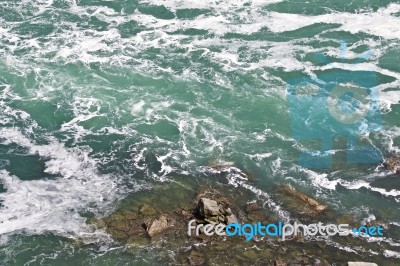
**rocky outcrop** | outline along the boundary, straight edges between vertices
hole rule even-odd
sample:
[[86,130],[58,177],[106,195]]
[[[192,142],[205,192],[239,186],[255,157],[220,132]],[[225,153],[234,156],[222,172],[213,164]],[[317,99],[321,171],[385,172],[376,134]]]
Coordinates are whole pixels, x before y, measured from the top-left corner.
[[[155,236],[165,232],[175,226],[175,219],[171,217],[174,214],[168,215],[162,215],[156,216],[156,210],[148,204],[145,204],[140,208],[138,213],[133,211],[117,211],[109,216],[101,220],[104,228],[114,239],[131,244],[145,243]],[[99,223],[98,221],[95,225]]]
[[[248,191],[237,188],[211,187],[206,184],[192,191],[190,198],[181,201],[188,203],[184,205],[175,205],[170,208],[165,208],[159,204],[161,197],[151,197],[147,194],[143,193],[144,200],[133,200],[104,219],[91,219],[90,224],[97,228],[104,228],[116,241],[127,245],[127,249],[135,252],[139,249],[159,244],[175,254],[171,261],[176,264],[185,265],[222,265],[228,263],[232,265],[275,265],[279,266],[292,265],[303,265],[326,266],[331,258],[329,254],[335,254],[334,260],[342,265],[346,265],[349,258],[345,251],[338,251],[331,247],[318,242],[309,242],[303,238],[293,238],[281,245],[279,238],[268,237],[261,241],[255,238],[251,241],[244,241],[242,237],[220,237],[215,235],[209,236],[204,233],[204,228],[206,224],[225,225],[236,222],[240,217],[240,223],[247,223],[254,224],[260,221],[264,224],[277,222],[279,218],[265,203],[261,198],[249,202]],[[283,201],[288,198],[290,202],[294,202],[296,208],[304,208],[302,218],[310,219],[309,214],[321,213],[327,210],[327,206],[313,198],[286,186],[282,186],[279,191]],[[200,234],[188,233],[188,223],[193,220],[199,226]],[[171,198],[171,201],[177,201],[176,194],[168,192],[167,199]],[[363,260],[361,256],[352,256],[351,260]],[[342,216],[343,221],[352,217]]]
[[145,224],[146,226],[146,231],[150,237],[153,237],[168,229],[173,227],[175,223],[174,219],[168,218],[164,215],[162,215],[158,217],[149,221],[149,222]]
[[198,214],[200,219],[204,220],[205,223],[217,224],[221,223],[226,224],[234,223],[238,221],[236,217],[232,212],[230,207],[211,199],[207,198],[200,198],[198,205]]
[[398,174],[400,174],[400,155],[396,155],[388,159],[385,163],[386,168],[390,171],[394,172]]
[[216,201],[211,199],[205,198],[201,198],[198,205],[199,207],[199,212],[202,217],[210,218],[213,216],[218,216],[220,213],[220,207]]

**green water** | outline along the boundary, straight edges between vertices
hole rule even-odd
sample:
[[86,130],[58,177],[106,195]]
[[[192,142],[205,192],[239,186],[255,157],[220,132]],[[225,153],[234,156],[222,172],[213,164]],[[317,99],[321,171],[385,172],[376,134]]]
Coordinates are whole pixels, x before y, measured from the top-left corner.
[[[399,114],[400,3],[396,1],[258,1],[154,1],[46,0],[19,1],[1,0],[0,7],[0,201],[1,240],[0,259],[4,265],[138,265],[158,263],[164,251],[133,253],[111,242],[103,232],[92,232],[86,223],[88,214],[101,217],[116,209],[118,201],[144,190],[156,190],[160,186],[169,186],[178,176],[193,180],[216,182],[208,165],[214,161],[234,162],[238,168],[249,172],[255,177],[245,182],[233,174],[217,181],[233,186],[243,186],[252,193],[248,200],[258,198],[271,207],[281,202],[275,194],[275,184],[288,184],[325,202],[337,215],[351,214],[360,222],[366,219],[382,220],[391,227],[375,250],[379,263],[400,257],[399,211],[400,185],[398,178],[385,170],[380,163],[347,163],[346,137],[335,133],[348,128],[339,124],[340,129],[323,122],[313,126],[313,115],[322,113],[324,102],[309,113],[297,113],[302,119],[311,121],[310,127],[333,131],[333,163],[326,169],[308,169],[298,160],[302,153],[319,147],[319,139],[300,140],[293,127],[293,105],[288,101],[287,82],[297,78],[351,76],[354,71],[376,74],[380,119],[380,130],[362,131],[362,143],[375,147],[379,152],[380,161],[396,152],[400,143]],[[76,245],[76,239],[89,235],[93,245]]]

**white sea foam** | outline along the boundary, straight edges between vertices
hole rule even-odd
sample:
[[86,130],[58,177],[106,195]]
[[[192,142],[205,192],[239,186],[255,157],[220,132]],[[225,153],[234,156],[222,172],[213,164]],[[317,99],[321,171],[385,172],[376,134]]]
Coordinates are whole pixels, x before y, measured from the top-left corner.
[[204,1],[188,0],[184,1],[178,0],[164,0],[160,1],[154,0],[142,0],[141,3],[147,3],[155,5],[159,5],[161,4],[165,6],[171,10],[175,11],[178,9],[195,9],[193,8],[200,9],[216,9],[222,11],[229,11],[233,8],[242,8],[246,6],[257,7],[262,7],[274,3],[282,2],[282,0],[254,0],[247,2],[242,1],[238,0],[228,1],[222,1],[208,0]]
[[335,190],[338,184],[350,190],[357,190],[361,188],[365,188],[371,191],[373,191],[385,196],[400,197],[400,191],[395,189],[388,190],[372,186],[370,184],[366,179],[366,178],[358,180],[348,181],[338,178],[340,179],[328,180],[328,174],[325,173],[319,174],[309,169],[300,168],[300,171],[306,173],[314,186],[319,187],[330,190]]
[[385,257],[387,257],[400,258],[400,252],[396,251],[388,250],[384,250],[383,254],[384,254]]
[[55,178],[36,180],[22,180],[4,170],[0,170],[0,179],[7,191],[0,194],[0,198],[3,206],[0,210],[1,223],[0,234],[23,230],[30,233],[40,233],[46,231],[52,231],[59,234],[77,236],[90,232],[89,227],[85,224],[85,220],[79,212],[90,211],[97,213],[101,210],[105,211],[116,198],[118,193],[117,178],[106,175],[101,175],[97,172],[96,162],[88,156],[88,152],[78,148],[67,148],[62,144],[54,140],[45,145],[37,145],[14,128],[1,128],[0,133],[5,140],[2,144],[16,144],[27,149],[29,154],[36,154],[45,160],[45,172],[53,174]]
[[[16,42],[12,45],[4,44],[12,51],[18,48],[33,49],[31,53],[16,57],[7,53],[5,58],[12,65],[20,65],[15,63],[32,57],[36,62],[59,61],[91,63],[95,62],[122,65],[134,63],[140,71],[146,72],[156,70],[163,72],[174,73],[170,68],[165,68],[153,61],[135,56],[151,47],[155,47],[169,50],[178,47],[186,49],[187,56],[192,51],[203,50],[205,56],[222,65],[224,71],[239,69],[250,71],[265,68],[282,68],[286,71],[301,70],[313,76],[313,71],[335,68],[350,70],[374,69],[378,72],[396,78],[395,82],[379,85],[381,104],[383,109],[390,110],[390,105],[400,102],[400,96],[394,91],[385,91],[386,88],[399,86],[399,73],[376,67],[380,55],[383,50],[382,43],[372,40],[364,40],[354,43],[351,48],[355,48],[359,45],[368,44],[372,49],[372,61],[358,65],[336,63],[323,67],[318,67],[309,62],[298,60],[295,55],[302,53],[324,52],[330,56],[340,57],[339,49],[332,47],[312,48],[303,43],[307,39],[291,40],[284,42],[230,40],[220,39],[226,33],[240,33],[248,35],[266,27],[275,32],[283,32],[318,23],[342,23],[340,30],[354,32],[366,32],[389,39],[400,38],[399,18],[394,15],[399,9],[400,4],[391,4],[374,12],[354,13],[337,12],[316,16],[271,12],[264,11],[261,7],[280,1],[253,1],[246,3],[239,1],[185,1],[169,0],[167,1],[147,1],[141,2],[157,5],[161,4],[173,11],[183,8],[206,8],[214,11],[193,20],[182,20],[174,19],[168,20],[158,19],[152,16],[138,12],[129,15],[121,14],[110,8],[101,6],[89,7],[81,6],[72,1],[68,11],[82,17],[90,14],[111,24],[107,30],[97,31],[90,29],[80,30],[74,25],[64,28],[56,34],[50,34],[51,38],[45,43],[38,43],[35,38],[21,39],[19,35],[11,30],[15,23],[8,23],[1,26],[0,35],[5,40]],[[147,29],[129,38],[121,38],[120,33],[115,27],[122,23],[134,20]],[[209,30],[217,37],[200,38],[193,36],[190,43],[182,42],[189,36],[169,33],[192,28]],[[244,45],[248,47],[249,53],[264,54],[257,62],[248,62],[238,58],[238,49]],[[199,78],[198,71],[193,65],[185,69],[185,74],[177,73],[180,77]],[[215,72],[215,82],[226,87],[232,87],[229,80]],[[347,59],[365,58],[365,53],[358,54],[349,50],[346,54]],[[40,10],[51,9],[51,4],[46,1],[35,1]],[[220,52],[210,51],[208,47],[217,45],[224,47]],[[237,23],[233,10],[238,10],[242,23]],[[45,54],[56,53],[56,57],[49,59]],[[316,36],[315,39],[322,41],[328,40]],[[283,82],[280,90],[285,90]]]
[[[164,62],[171,60],[167,55],[181,56],[174,53],[175,49],[183,50],[182,55],[189,58],[192,52],[201,51],[203,57],[222,68],[213,75],[215,85],[237,90],[223,73],[237,70],[250,72],[272,68],[288,72],[300,70],[313,76],[314,71],[337,68],[347,70],[372,70],[396,78],[395,82],[379,85],[380,97],[383,107],[390,109],[390,105],[400,101],[397,91],[384,91],[391,87],[398,87],[400,78],[399,73],[378,67],[377,61],[383,50],[381,41],[365,40],[354,43],[350,49],[366,44],[374,50],[369,61],[357,65],[342,63],[334,63],[321,67],[298,59],[299,55],[322,52],[339,59],[340,51],[335,47],[313,48],[306,43],[311,40],[330,41],[319,36],[281,42],[256,40],[226,39],[222,38],[226,33],[253,34],[265,28],[277,33],[294,30],[317,23],[340,23],[339,29],[353,33],[364,32],[390,40],[400,38],[400,18],[392,15],[400,10],[400,5],[392,4],[375,12],[357,13],[338,12],[315,16],[290,14],[264,11],[262,7],[280,0],[259,0],[248,3],[241,1],[180,1],[176,0],[158,1],[153,0],[141,2],[157,5],[161,4],[173,11],[184,8],[211,8],[211,12],[191,20],[161,19],[137,11],[130,15],[121,14],[110,8],[97,6],[88,7],[80,6],[74,1],[70,1],[71,7],[65,10],[83,18],[93,16],[110,24],[106,30],[80,29],[74,22],[49,35],[46,44],[35,38],[23,37],[12,29],[19,23],[1,21],[0,44],[7,48],[0,50],[6,65],[15,68],[15,72],[22,76],[31,70],[48,64],[58,64],[82,62],[86,64],[95,62],[118,67],[136,68],[138,72],[151,73],[161,72],[174,75],[181,79],[189,78],[198,82],[208,82],[207,78],[201,78],[203,70],[194,63],[181,72],[166,67],[157,60],[138,57],[151,48],[159,48],[165,58]],[[42,180],[24,181],[2,170],[1,178],[8,190],[1,196],[7,209],[1,210],[0,214],[6,225],[2,232],[25,229],[39,232],[46,229],[62,232],[80,232],[79,228],[86,227],[76,212],[92,203],[103,205],[102,197],[113,198],[115,177],[99,175],[96,170],[96,163],[83,148],[67,148],[61,143],[52,138],[47,145],[38,145],[14,129],[4,129],[6,143],[14,143],[47,160],[45,171],[58,177],[53,180]],[[213,152],[226,153],[232,140],[248,137],[238,132],[232,137],[232,128],[226,128],[209,118],[195,119],[189,116],[178,115],[178,125],[181,136],[178,144],[155,138],[143,137],[134,159],[137,169],[146,169],[140,163],[144,158],[144,146],[156,142],[169,148],[156,156],[162,167],[161,173],[152,176],[157,180],[164,181],[169,173],[179,170],[171,165],[170,161],[186,158],[190,154],[200,154],[208,156]],[[104,127],[96,132],[83,127],[81,123],[100,116],[100,100],[83,95],[79,87],[71,104],[74,118],[62,124],[61,131],[72,133],[76,141],[89,134],[100,134],[106,130],[122,134],[132,133],[132,129],[125,130],[112,127]],[[148,122],[168,118],[160,111],[170,108],[172,103],[168,101],[156,101],[148,97],[124,102],[133,119]],[[366,180],[347,181],[340,179],[330,180],[328,175],[305,171],[315,186],[331,191],[339,184],[349,189],[365,188],[387,196],[398,197],[400,192],[373,187]],[[52,98],[48,92],[62,90],[59,84],[69,84],[69,77],[52,82],[60,74],[50,72],[33,96],[44,99]],[[282,157],[270,159],[271,153],[255,153],[248,156],[257,161],[268,160],[274,176],[285,175],[287,171],[282,165]],[[242,186],[267,199],[268,204],[276,207],[265,192],[251,185],[237,172],[228,176],[228,182],[234,186]],[[135,19],[145,30],[129,38],[122,38],[116,26]],[[14,119],[29,120],[29,113],[16,111],[3,104],[1,108],[9,117],[1,118],[0,122],[7,125]],[[206,37],[191,37],[171,32],[193,28],[207,30],[211,35]],[[280,133],[266,132],[256,138],[262,142],[272,135],[282,141],[299,146],[298,142]],[[38,8],[32,12],[37,16],[52,7],[52,1],[25,1]],[[239,49],[245,47],[249,55],[260,55],[257,61],[239,57]],[[349,51],[346,55],[347,59],[366,58],[366,54]],[[284,83],[280,78],[263,75],[269,80],[279,81],[279,91],[285,91]],[[220,114],[229,121],[233,116],[212,108],[213,113]],[[201,147],[189,145],[190,140],[200,139]],[[32,51],[19,55],[14,54],[18,49]],[[17,99],[18,95],[7,94],[6,99]],[[394,134],[390,133],[391,147],[394,151],[393,142]],[[266,94],[276,89],[265,86]],[[206,111],[210,106],[200,106]],[[107,79],[103,78],[104,82],[111,86]],[[16,216],[12,224],[9,220]],[[56,227],[65,222],[62,228]],[[211,47],[222,48],[217,51]],[[14,216],[8,210],[14,210]],[[52,52],[55,56],[49,58]]]
[[380,9],[375,12],[361,13],[333,13],[314,16],[310,16],[294,14],[271,12],[267,23],[270,29],[275,32],[279,32],[295,30],[306,26],[318,23],[338,23],[342,25],[340,29],[353,33],[364,32],[390,39],[396,39],[400,38],[400,18],[392,15],[400,10],[400,5],[393,3],[386,7]]

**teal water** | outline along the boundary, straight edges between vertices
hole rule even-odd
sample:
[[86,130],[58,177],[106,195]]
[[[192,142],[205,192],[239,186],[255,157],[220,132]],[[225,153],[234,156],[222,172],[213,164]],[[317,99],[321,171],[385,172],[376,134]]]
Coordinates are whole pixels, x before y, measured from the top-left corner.
[[[392,259],[400,258],[400,183],[398,178],[385,170],[380,163],[346,163],[346,139],[339,135],[334,139],[332,148],[333,164],[325,169],[308,169],[298,161],[304,151],[318,147],[318,139],[301,141],[293,130],[292,111],[286,89],[287,82],[299,77],[318,78],[343,74],[351,77],[354,71],[375,72],[381,122],[379,130],[362,130],[361,142],[376,147],[381,160],[399,151],[400,139],[400,66],[400,1],[281,1],[277,0],[231,1],[42,0],[20,1],[1,0],[0,10],[0,199],[0,260],[5,265],[109,265],[151,262],[158,259],[156,253],[133,256],[113,247],[104,232],[94,232],[86,225],[87,213],[100,217],[116,208],[118,201],[141,190],[171,183],[177,175],[206,180],[213,171],[207,166],[213,161],[235,162],[240,169],[251,172],[255,179],[246,181],[233,174],[227,176],[225,182],[232,186],[243,186],[270,206],[280,205],[274,195],[274,184],[289,184],[324,201],[338,214],[351,214],[360,221],[371,219],[383,220],[391,226],[388,235],[383,238],[370,240],[384,243],[375,250],[381,257]],[[78,248],[69,242],[80,237],[89,237],[94,244]],[[304,120],[311,119],[324,108],[324,103],[309,112],[300,113]],[[321,123],[315,127],[327,129],[333,125]]]

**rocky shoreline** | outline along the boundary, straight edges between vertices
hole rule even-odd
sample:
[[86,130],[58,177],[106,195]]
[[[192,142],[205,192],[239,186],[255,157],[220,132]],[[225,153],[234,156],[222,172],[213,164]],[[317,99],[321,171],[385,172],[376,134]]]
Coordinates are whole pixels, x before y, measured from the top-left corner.
[[[146,192],[139,193],[134,198],[126,200],[116,211],[101,219],[92,218],[87,221],[97,230],[104,230],[119,244],[133,250],[152,247],[164,247],[171,255],[163,259],[162,263],[169,265],[245,265],[249,264],[260,265],[313,265],[317,266],[330,265],[377,265],[375,264],[359,264],[348,261],[373,261],[375,257],[362,254],[350,253],[321,241],[312,240],[302,236],[297,236],[285,241],[281,241],[277,238],[262,238],[256,237],[250,241],[246,241],[243,236],[226,237],[216,236],[206,236],[203,231],[197,236],[193,233],[189,235],[187,230],[189,221],[195,220],[195,225],[219,224],[226,225],[237,221],[243,223],[274,223],[282,218],[261,201],[257,199],[249,201],[249,192],[241,187],[233,188],[220,184],[211,185],[194,183],[181,185],[183,181],[171,185],[162,192],[158,191],[150,195]],[[320,221],[327,222],[357,224],[354,218],[349,215],[336,216],[331,211],[328,205],[289,186],[283,185],[277,185],[276,189],[281,196],[280,202],[294,214],[300,221],[310,223]],[[333,239],[344,246],[348,244],[365,245],[364,240],[350,236]],[[400,160],[390,159],[387,166],[390,171],[399,170],[393,166],[400,166]],[[388,227],[381,221],[371,221],[370,225],[377,224]],[[397,265],[389,262],[385,265]]]

